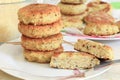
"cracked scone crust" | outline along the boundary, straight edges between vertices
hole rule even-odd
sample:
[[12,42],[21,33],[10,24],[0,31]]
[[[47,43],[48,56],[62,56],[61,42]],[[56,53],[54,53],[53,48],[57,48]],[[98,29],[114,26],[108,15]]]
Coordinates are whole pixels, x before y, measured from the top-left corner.
[[85,3],[87,1],[85,0],[61,0],[62,3],[75,4]]
[[61,33],[59,33],[45,38],[35,38],[37,39],[33,38],[30,38],[23,35],[22,34],[21,40],[22,38],[22,45],[25,49],[32,50],[46,51],[54,50],[55,49],[59,48],[62,43],[62,41],[63,37]]
[[105,45],[101,43],[96,42],[88,40],[84,40],[80,39],[74,44],[74,49],[79,51],[88,52],[88,53],[93,55],[100,59],[108,60],[112,60],[113,58],[113,54],[114,56],[112,48],[109,46]]
[[18,28],[21,33],[26,36],[33,38],[39,38],[46,37],[57,34],[60,32],[63,26],[61,21],[57,21],[57,22],[47,25],[36,26],[32,25],[26,25],[22,23],[19,23],[19,24]]
[[20,9],[19,9],[18,13],[18,17],[19,21],[25,24],[30,24],[39,25],[50,24],[59,20],[60,20],[61,16],[60,10],[59,7],[55,6],[56,5],[46,4],[31,4],[29,5],[24,7]]
[[49,63],[53,54],[60,52],[63,52],[63,47],[62,46],[54,50],[50,51],[35,51],[24,49],[24,53],[23,51],[24,55],[25,59],[26,59],[31,62],[35,62],[44,63]]
[[82,13],[86,11],[87,7],[85,4],[73,5],[75,4],[65,4],[60,2],[58,5],[60,8],[60,10],[62,14],[71,15],[77,15]]
[[50,66],[53,67],[57,68],[70,69],[86,69],[91,68],[95,66],[100,64],[100,62],[95,56],[88,54],[84,52],[72,52],[68,51],[70,52],[66,51],[68,52],[57,53],[59,54],[54,54],[51,59]]

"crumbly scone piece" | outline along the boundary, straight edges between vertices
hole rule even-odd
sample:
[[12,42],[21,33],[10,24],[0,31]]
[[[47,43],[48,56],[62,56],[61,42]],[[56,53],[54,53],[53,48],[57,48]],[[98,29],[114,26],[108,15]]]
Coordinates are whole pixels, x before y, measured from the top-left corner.
[[112,60],[113,58],[113,51],[111,47],[104,44],[100,43],[94,41],[86,40],[79,39],[74,45],[74,49],[79,51],[88,52],[88,53],[93,55],[100,59],[108,60]]
[[78,4],[85,3],[87,1],[85,0],[61,0],[62,3],[74,4]]
[[49,63],[51,59],[51,56],[56,53],[61,52],[59,53],[63,52],[63,47],[62,46],[54,50],[50,51],[36,51],[24,49],[24,53],[23,51],[24,55],[25,59],[26,59],[31,62],[35,62],[44,63]]
[[65,4],[60,2],[58,5],[60,8],[60,10],[62,14],[71,15],[78,15],[86,11],[87,7],[85,4],[80,4],[76,5],[72,4]]
[[33,38],[30,38],[23,35],[22,35],[21,39],[22,43],[22,45],[25,49],[34,50],[44,51],[48,51],[53,50],[59,48],[62,43],[62,41],[63,37],[61,33],[59,33],[45,38],[35,38],[37,39]]
[[29,24],[38,25],[50,24],[59,20],[60,20],[61,16],[60,10],[58,6],[49,4],[31,4],[29,5],[24,7],[20,9],[19,9],[18,13],[18,17],[19,21],[25,24]]
[[120,33],[120,21],[117,21],[116,24],[118,26],[119,30]]
[[100,1],[101,2],[97,1],[99,2],[94,1],[96,2],[91,2],[87,4],[89,12],[92,13],[90,12],[95,12],[99,11],[100,13],[100,11],[105,12],[111,14],[112,8],[110,4],[106,2]]
[[60,32],[63,27],[62,21],[60,21],[62,20],[58,21],[54,23],[46,25],[35,26],[33,25],[26,25],[22,23],[19,23],[18,28],[21,33],[26,36],[33,38],[41,38],[46,37],[57,34]]
[[112,25],[108,24],[96,24],[90,23],[86,25],[84,29],[84,34],[92,36],[108,36],[116,34],[119,32],[118,26],[117,26],[113,24],[114,25],[110,24]]
[[61,53],[57,53],[53,55],[50,62],[50,66],[56,68],[71,69],[84,69],[93,68],[95,66],[100,64],[100,62],[95,56],[88,54],[84,52],[63,52]]

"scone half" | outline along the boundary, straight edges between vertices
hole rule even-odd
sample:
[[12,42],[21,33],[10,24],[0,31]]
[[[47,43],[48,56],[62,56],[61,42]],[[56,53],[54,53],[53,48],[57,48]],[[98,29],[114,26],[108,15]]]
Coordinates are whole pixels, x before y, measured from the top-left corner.
[[109,46],[105,45],[101,43],[95,42],[96,41],[85,40],[79,39],[74,45],[74,49],[80,51],[86,52],[95,56],[100,59],[108,60],[112,60],[114,55],[113,52],[112,48]]
[[69,52],[71,51],[67,52],[69,51],[65,52],[59,53],[53,55],[50,62],[50,66],[55,68],[70,69],[85,69],[92,68],[97,65],[101,63],[100,62],[95,56],[88,54],[84,52]]
[[46,51],[54,50],[55,49],[59,48],[62,43],[62,41],[63,37],[61,33],[59,33],[45,38],[36,38],[38,39],[32,38],[27,37],[23,35],[22,34],[21,40],[22,38],[22,45],[25,49],[32,50]]

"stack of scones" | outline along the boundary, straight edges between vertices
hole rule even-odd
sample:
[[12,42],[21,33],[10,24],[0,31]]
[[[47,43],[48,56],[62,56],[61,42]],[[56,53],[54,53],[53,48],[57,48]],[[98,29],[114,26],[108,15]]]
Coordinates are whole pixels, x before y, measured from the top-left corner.
[[82,28],[83,26],[82,27],[83,23],[82,20],[87,14],[87,7],[84,3],[87,1],[85,0],[61,0],[59,4],[58,2],[58,6],[59,6],[61,10],[63,23],[64,27],[75,27]]
[[25,58],[29,61],[39,62],[42,63],[46,63],[50,62],[51,57],[54,53],[58,52],[62,52],[63,51],[62,42],[63,37],[61,33],[60,32],[62,28],[61,15],[59,7],[55,6],[56,5],[44,4],[31,4],[29,5],[24,7],[20,9],[19,9],[18,13],[18,17],[20,22],[19,21],[18,28],[21,33],[22,33],[21,42],[22,46],[24,49],[24,54]]

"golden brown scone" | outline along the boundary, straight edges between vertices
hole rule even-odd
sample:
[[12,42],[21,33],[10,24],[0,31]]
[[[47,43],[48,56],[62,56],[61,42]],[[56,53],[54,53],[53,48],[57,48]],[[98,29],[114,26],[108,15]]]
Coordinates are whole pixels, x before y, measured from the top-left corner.
[[110,15],[104,12],[94,12],[89,14],[84,18],[84,19],[86,23],[90,23],[103,24],[113,24],[115,21],[115,19]]
[[81,17],[77,16],[71,16],[63,15],[62,20],[64,29],[66,27],[76,27],[83,28],[83,23],[81,19]]
[[97,2],[98,1],[92,2],[91,2],[87,4],[90,14],[92,12],[99,12],[97,11],[101,12],[99,11],[105,12],[111,14],[112,7],[111,6],[109,3],[101,1],[99,2],[100,1]]
[[56,53],[61,52],[63,52],[63,47],[62,46],[57,49],[50,51],[35,51],[24,49],[24,53],[23,51],[24,55],[24,56],[28,61],[33,62],[47,63],[49,63],[51,59],[51,56]]
[[120,21],[117,21],[116,24],[118,26],[119,30],[120,33]]
[[51,67],[59,68],[68,69],[85,69],[92,68],[97,65],[101,63],[100,62],[95,56],[88,54],[84,52],[61,52],[63,53],[54,54],[51,59],[50,64]]
[[94,36],[108,36],[116,34],[119,32],[118,26],[117,26],[113,24],[114,25],[110,24],[112,25],[108,24],[95,24],[89,23],[91,24],[87,24],[84,29],[84,32],[83,33],[87,35]]
[[26,36],[33,38],[39,38],[46,37],[57,34],[60,32],[63,26],[62,21],[58,21],[56,22],[51,24],[38,26],[30,25],[26,25],[22,23],[19,23],[19,24],[18,28],[21,33]]
[[31,4],[29,5],[24,7],[20,9],[19,8],[18,15],[20,22],[23,22],[25,24],[30,24],[39,25],[50,24],[59,20],[60,20],[61,16],[59,7],[55,6],[56,5],[46,4]]
[[113,51],[111,47],[104,44],[92,41],[88,40],[84,40],[80,39],[74,44],[74,49],[79,51],[88,52],[88,53],[93,55],[100,59],[108,60],[112,60],[113,58]]
[[58,5],[60,8],[62,14],[71,15],[76,15],[77,13],[77,15],[82,13],[86,11],[87,7],[85,4],[80,4],[76,5],[72,4],[65,4],[60,2]]
[[95,13],[90,13],[89,15],[84,18],[85,22],[87,23],[84,29],[84,34],[88,35],[103,36],[107,36],[115,34],[119,32],[119,30],[117,26],[115,25],[115,21],[113,17],[110,15],[106,13],[102,12],[93,12]]
[[78,4],[85,3],[87,1],[85,0],[61,0],[62,3],[74,4]]
[[62,38],[63,38],[61,33],[59,33],[45,38],[35,38],[37,39],[33,38],[30,38],[23,35],[22,34],[21,40],[22,38],[22,45],[25,49],[34,50],[44,51],[48,51],[53,50],[59,48],[62,43]]

